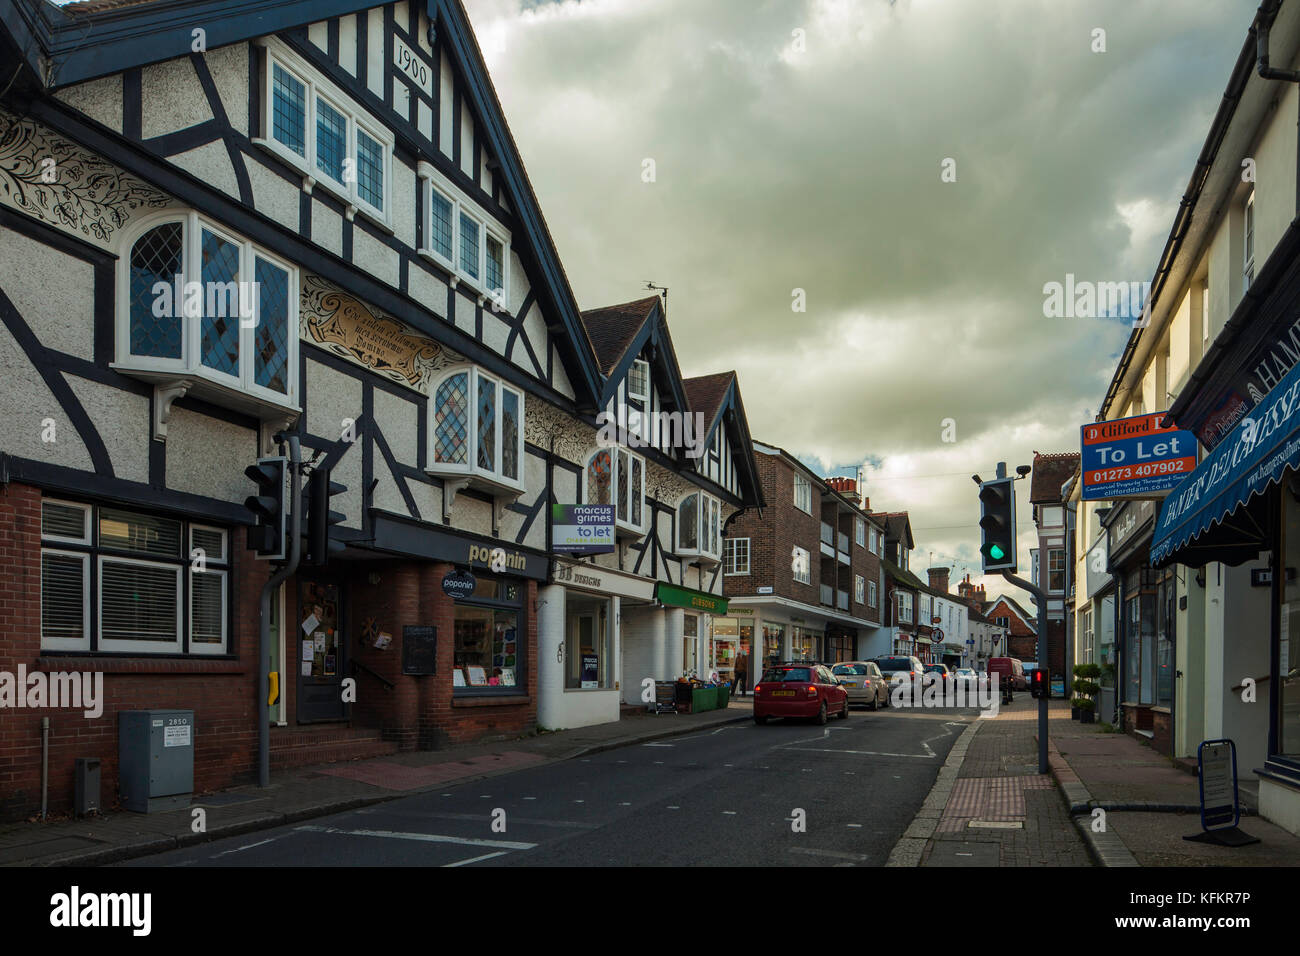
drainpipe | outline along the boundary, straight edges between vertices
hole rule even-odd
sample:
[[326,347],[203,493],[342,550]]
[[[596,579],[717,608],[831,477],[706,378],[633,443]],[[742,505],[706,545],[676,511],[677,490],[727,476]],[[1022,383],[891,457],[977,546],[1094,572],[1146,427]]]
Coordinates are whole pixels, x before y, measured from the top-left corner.
[[[272,597],[280,585],[297,571],[301,554],[301,456],[299,438],[295,433],[286,436],[290,447],[289,467],[291,494],[290,516],[287,525],[290,541],[290,555],[288,563],[270,577],[261,592],[260,605],[259,663],[258,668],[257,696],[259,729],[258,734],[258,771],[259,787],[270,787],[269,685],[271,644],[270,633],[270,617]],[[279,434],[275,436],[276,443],[283,443],[285,436]],[[280,623],[281,630],[287,625],[283,619]]]
[[[1261,79],[1279,81],[1300,84],[1300,72],[1274,68],[1269,65],[1269,39],[1272,17],[1266,14],[1276,15],[1276,9],[1269,11],[1264,8],[1277,5],[1267,3],[1262,5],[1257,15],[1256,32],[1256,50],[1257,72]],[[1300,215],[1300,148],[1297,148],[1296,161],[1296,212]],[[1300,108],[1298,108],[1297,119],[1297,134],[1300,138]]]
[[40,817],[42,821],[46,820],[48,807],[48,776],[49,754],[49,741],[50,721],[49,717],[42,717],[41,722],[42,750],[41,765],[41,813]]

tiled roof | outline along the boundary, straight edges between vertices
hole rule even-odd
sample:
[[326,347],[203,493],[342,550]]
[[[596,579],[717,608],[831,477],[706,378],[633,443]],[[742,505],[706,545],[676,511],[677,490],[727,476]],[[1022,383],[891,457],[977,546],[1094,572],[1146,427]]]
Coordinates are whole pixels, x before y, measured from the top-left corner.
[[703,413],[706,424],[711,424],[736,374],[733,370],[683,380],[683,385],[692,411]]
[[1020,615],[1024,622],[1029,626],[1031,630],[1037,631],[1037,616],[1027,612],[1013,599],[1008,596],[1003,595],[996,598],[991,601],[988,606],[988,611],[992,612],[996,607],[999,602],[1004,602]]
[[1061,501],[1061,487],[1080,465],[1080,453],[1042,454],[1035,452],[1031,482],[1030,499],[1031,504],[1046,503],[1053,504]]
[[651,296],[626,303],[581,312],[583,323],[604,375],[610,374],[624,355],[629,345],[641,328],[659,300],[658,296]]
[[910,519],[907,511],[901,512],[872,512],[873,516],[884,521],[887,539],[905,541],[907,548],[914,548],[914,542],[910,527]]

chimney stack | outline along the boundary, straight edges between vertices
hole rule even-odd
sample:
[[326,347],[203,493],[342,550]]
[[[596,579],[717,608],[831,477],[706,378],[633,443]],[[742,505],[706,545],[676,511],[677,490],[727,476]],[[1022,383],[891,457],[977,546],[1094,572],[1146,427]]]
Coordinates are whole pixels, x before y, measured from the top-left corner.
[[827,478],[823,479],[829,487],[843,495],[855,504],[858,504],[859,498],[856,479],[842,476]]
[[949,582],[950,568],[944,567],[928,568],[928,574],[930,587],[946,595],[949,590]]

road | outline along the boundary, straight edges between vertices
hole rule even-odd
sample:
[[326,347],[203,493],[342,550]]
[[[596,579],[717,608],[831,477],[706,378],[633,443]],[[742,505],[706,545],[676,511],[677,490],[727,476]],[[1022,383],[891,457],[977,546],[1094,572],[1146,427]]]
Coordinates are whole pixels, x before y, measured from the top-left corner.
[[483,866],[882,865],[925,799],[956,736],[978,713],[973,710],[854,710],[847,721],[833,720],[826,726],[775,721],[761,727],[748,722],[529,769],[297,824],[186,848],[131,862],[131,866]]

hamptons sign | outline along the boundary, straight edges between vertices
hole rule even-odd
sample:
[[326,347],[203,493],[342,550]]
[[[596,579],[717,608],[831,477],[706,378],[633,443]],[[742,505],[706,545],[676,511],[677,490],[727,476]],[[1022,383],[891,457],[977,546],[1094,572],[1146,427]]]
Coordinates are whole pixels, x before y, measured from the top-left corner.
[[1166,413],[1161,412],[1116,420],[1091,423],[1081,427],[1082,500],[1093,500],[1158,496],[1173,489],[1196,468],[1197,460],[1197,441],[1192,432],[1160,427]]

